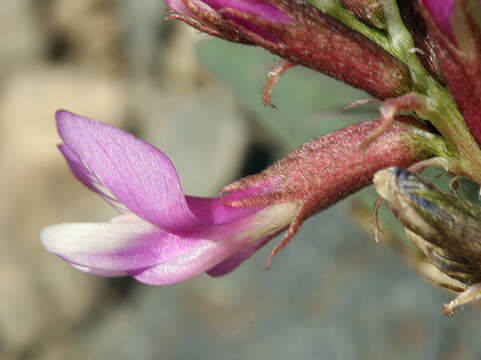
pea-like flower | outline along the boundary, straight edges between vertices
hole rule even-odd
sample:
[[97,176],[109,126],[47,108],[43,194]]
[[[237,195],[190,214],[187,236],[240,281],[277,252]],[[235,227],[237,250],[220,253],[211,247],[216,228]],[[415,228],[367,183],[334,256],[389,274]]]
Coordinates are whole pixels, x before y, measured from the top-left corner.
[[374,121],[354,125],[319,138],[299,148],[259,174],[244,178],[226,187],[218,198],[203,198],[184,195],[175,169],[166,155],[151,145],[115,127],[62,110],[56,113],[58,131],[64,142],[58,146],[74,175],[88,188],[98,194],[123,213],[107,223],[63,223],[42,229],[41,240],[45,248],[85,272],[102,276],[131,276],[146,284],[163,285],[178,282],[205,272],[213,276],[224,275],[233,270],[274,236],[288,228],[282,241],[273,251],[269,260],[293,237],[305,219],[371,182],[376,171],[387,166],[407,166],[430,155],[421,145],[434,136],[410,125],[397,122],[363,153],[358,150],[359,146],[378,123]]

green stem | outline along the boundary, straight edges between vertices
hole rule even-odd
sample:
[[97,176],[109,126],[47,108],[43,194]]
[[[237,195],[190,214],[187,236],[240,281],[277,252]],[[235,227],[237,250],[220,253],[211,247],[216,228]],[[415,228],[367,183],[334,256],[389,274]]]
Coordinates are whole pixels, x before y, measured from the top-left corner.
[[407,64],[409,68],[413,82],[416,84],[417,88],[426,89],[433,78],[429,74],[425,69],[414,50],[415,46],[411,34],[405,26],[402,20],[397,4],[395,0],[382,0],[383,7],[386,19],[389,42],[395,57]]
[[481,150],[472,135],[463,118],[452,101],[447,101],[445,97],[443,102],[437,104],[436,111],[432,113],[429,119],[438,130],[446,141],[450,148],[454,149],[457,164],[463,174],[481,185]]

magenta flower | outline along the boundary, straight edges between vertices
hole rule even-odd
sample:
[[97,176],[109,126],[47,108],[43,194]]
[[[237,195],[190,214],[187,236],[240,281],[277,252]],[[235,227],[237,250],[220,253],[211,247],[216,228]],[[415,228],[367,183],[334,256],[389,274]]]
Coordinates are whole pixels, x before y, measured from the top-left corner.
[[205,272],[212,276],[220,276],[231,272],[272,237],[289,228],[280,244],[273,250],[268,262],[294,235],[307,217],[327,207],[371,182],[375,171],[388,166],[407,166],[430,155],[419,145],[423,143],[422,131],[405,124],[397,122],[363,153],[358,147],[379,123],[374,121],[351,126],[324,136],[301,147],[259,174],[244,178],[226,187],[219,198],[203,198],[183,195],[176,171],[166,155],[154,147],[123,131],[109,125],[62,110],[56,113],[58,131],[64,142],[58,146],[74,175],[87,187],[101,196],[123,214],[106,223],[63,223],[42,229],[41,239],[45,248],[85,272],[103,276],[129,276],[148,284],[163,285],[178,282]]
[[[207,271],[215,277],[231,271],[253,252],[290,223],[298,205],[292,202],[268,206],[234,207],[223,204],[219,199],[184,196],[175,169],[167,157],[156,148],[114,127],[63,110],[56,113],[58,130],[64,142],[59,147],[74,174],[84,185],[101,196],[124,214],[114,218],[110,223],[65,223],[45,228],[41,233],[41,240],[47,250],[54,253],[83,271],[101,276],[119,276],[130,275],[144,283],[159,285],[175,283]],[[230,201],[253,196],[259,189],[254,188],[235,193],[227,197]]]

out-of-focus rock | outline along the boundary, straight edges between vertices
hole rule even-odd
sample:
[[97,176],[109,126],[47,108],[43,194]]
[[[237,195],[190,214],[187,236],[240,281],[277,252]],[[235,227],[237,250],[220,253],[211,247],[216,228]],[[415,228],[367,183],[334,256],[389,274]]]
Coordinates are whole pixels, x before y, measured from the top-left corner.
[[165,30],[174,23],[168,23],[162,19],[167,13],[165,2],[156,0],[145,0],[131,1],[127,0],[123,2],[122,11],[125,31],[122,40],[123,50],[128,68],[129,75],[133,81],[145,80],[157,83],[160,79],[159,75],[163,70],[160,59],[162,51],[166,46],[165,41],[159,41],[159,37],[165,36]]
[[[119,80],[73,67],[56,67],[42,66],[13,74],[5,84],[5,90],[0,99],[0,186],[5,192],[0,203],[0,291],[0,340],[9,349],[21,350],[37,342],[48,334],[58,334],[83,317],[94,303],[100,281],[96,278],[83,275],[44,251],[39,240],[39,231],[44,226],[62,221],[100,220],[109,218],[114,212],[108,206],[86,190],[81,192],[81,187],[70,173],[55,145],[59,142],[54,121],[54,111],[62,107],[121,126],[125,107],[125,92],[123,83]],[[79,191],[72,191],[77,185]]]
[[120,19],[120,2],[109,0],[48,0],[47,5],[43,10],[46,15],[45,26],[49,31],[51,40],[59,41],[68,47],[69,60],[86,67],[113,72],[118,72],[124,65],[124,60],[121,54],[122,23]]
[[25,65],[30,64],[42,56],[46,46],[46,38],[36,18],[31,0],[3,0],[0,9],[0,48],[0,80],[13,70]]
[[174,164],[179,174],[185,193],[203,196],[215,196],[223,186],[234,179],[241,167],[244,155],[248,145],[248,129],[231,97],[219,86],[212,86],[197,93],[189,92],[184,94],[161,92],[155,94],[151,93],[144,98],[144,107],[140,113],[139,130],[144,139],[154,144],[167,154]]

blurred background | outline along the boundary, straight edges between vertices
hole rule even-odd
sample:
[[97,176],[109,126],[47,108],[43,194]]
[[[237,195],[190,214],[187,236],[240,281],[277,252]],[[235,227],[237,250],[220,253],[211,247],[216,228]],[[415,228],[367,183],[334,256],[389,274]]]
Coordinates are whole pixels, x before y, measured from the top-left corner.
[[441,315],[441,305],[455,295],[434,287],[415,272],[416,264],[396,249],[398,227],[388,226],[380,244],[373,243],[369,213],[375,198],[370,188],[311,218],[288,247],[275,258],[271,271],[265,271],[265,262],[275,240],[233,273],[217,280],[204,275],[170,287],[150,287],[128,279],[104,279],[83,274],[42,249],[38,235],[41,228],[58,222],[106,221],[115,215],[114,210],[74,179],[55,145],[59,142],[53,118],[56,109],[64,108],[123,128],[162,149],[174,162],[186,193],[213,197],[222,186],[241,176],[260,171],[288,151],[331,130],[375,117],[375,107],[363,107],[344,113],[342,107],[366,95],[306,69],[296,68],[284,75],[275,90],[273,100],[278,110],[263,108],[259,94],[266,74],[277,59],[260,49],[209,39],[182,24],[162,21],[166,13],[162,0],[1,0],[0,5],[0,360],[93,359],[404,359],[478,359],[481,355],[481,312],[471,305],[449,320]]

